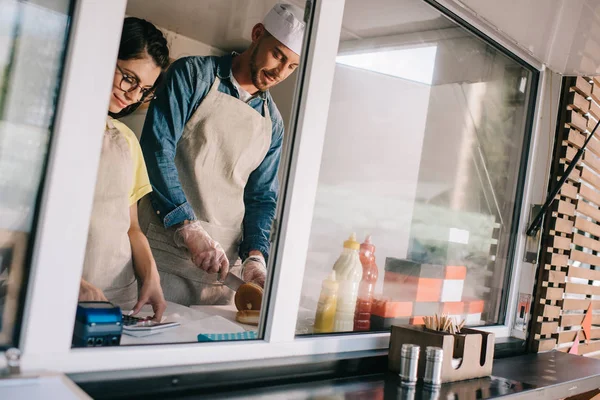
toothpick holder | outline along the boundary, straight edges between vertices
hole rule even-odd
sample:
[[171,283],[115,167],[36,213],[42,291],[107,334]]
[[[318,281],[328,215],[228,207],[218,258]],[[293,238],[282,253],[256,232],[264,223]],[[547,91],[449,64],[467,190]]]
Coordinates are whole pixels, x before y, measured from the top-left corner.
[[[433,346],[442,348],[444,352],[441,377],[443,382],[451,382],[487,376],[491,375],[493,362],[495,338],[493,333],[485,332],[473,329],[463,328],[459,334],[453,334],[431,330],[421,325],[414,326],[408,325],[392,326],[389,354],[389,369],[394,372],[399,373],[401,350],[403,344],[408,343],[420,346],[423,355],[427,346]],[[423,378],[425,370],[426,357],[419,357],[418,376],[419,380]],[[461,359],[459,365],[453,366],[453,358],[456,365],[456,359]]]

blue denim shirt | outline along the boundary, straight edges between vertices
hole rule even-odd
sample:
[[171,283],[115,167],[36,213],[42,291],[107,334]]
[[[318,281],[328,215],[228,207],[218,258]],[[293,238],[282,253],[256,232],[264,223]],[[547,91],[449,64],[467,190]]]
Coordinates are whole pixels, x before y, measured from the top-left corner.
[[[177,145],[182,135],[186,124],[209,91],[217,75],[221,80],[218,90],[239,99],[239,95],[231,80],[232,54],[219,57],[210,56],[204,57],[197,56],[178,59],[169,68],[164,85],[159,89],[148,110],[141,138],[141,145],[153,190],[150,200],[167,228],[187,220],[196,219],[193,209],[187,200],[179,179],[175,161]],[[278,191],[277,173],[280,159],[284,128],[283,120],[269,92],[264,92],[250,100],[247,104],[263,115],[263,102],[267,101],[272,122],[272,139],[270,148],[261,164],[250,174],[244,193],[245,214],[243,221],[243,238],[239,251],[240,257],[245,260],[250,250],[260,250],[264,256],[268,258],[270,228],[275,214]]]

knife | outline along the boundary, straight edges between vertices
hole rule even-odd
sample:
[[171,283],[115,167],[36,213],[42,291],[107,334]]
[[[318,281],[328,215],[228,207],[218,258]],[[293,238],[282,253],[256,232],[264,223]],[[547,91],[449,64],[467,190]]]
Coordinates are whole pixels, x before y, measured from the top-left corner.
[[220,282],[234,291],[237,291],[241,285],[246,283],[245,281],[230,272],[229,271],[225,279],[221,281]]

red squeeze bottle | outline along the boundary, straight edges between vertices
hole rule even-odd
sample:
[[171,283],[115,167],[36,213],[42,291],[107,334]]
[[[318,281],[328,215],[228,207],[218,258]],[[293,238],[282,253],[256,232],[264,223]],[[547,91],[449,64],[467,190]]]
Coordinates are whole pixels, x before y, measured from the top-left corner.
[[375,247],[371,242],[371,237],[369,234],[360,246],[359,256],[363,269],[363,275],[359,287],[357,303],[355,310],[354,327],[354,331],[366,331],[370,330],[370,321],[374,290],[378,275],[378,269],[375,260]]

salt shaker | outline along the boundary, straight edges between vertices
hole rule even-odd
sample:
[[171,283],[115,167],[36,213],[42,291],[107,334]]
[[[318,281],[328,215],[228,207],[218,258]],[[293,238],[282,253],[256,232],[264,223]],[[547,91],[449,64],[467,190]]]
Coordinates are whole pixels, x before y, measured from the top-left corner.
[[425,386],[432,388],[439,388],[442,382],[441,378],[443,357],[443,352],[442,348],[430,346],[426,347],[426,360],[425,373],[423,379]]
[[404,386],[412,386],[416,385],[417,379],[417,373],[420,349],[420,347],[416,345],[412,344],[403,344],[401,348],[400,367],[400,371],[399,375],[401,379],[401,384]]

